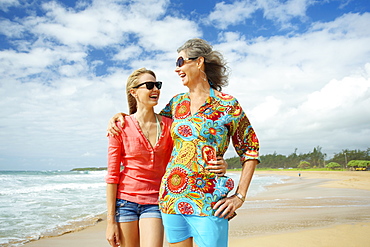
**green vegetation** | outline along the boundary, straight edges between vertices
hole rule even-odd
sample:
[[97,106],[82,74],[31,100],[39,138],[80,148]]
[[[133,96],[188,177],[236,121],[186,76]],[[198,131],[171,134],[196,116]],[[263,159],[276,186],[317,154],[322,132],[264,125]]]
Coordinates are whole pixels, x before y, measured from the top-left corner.
[[327,168],[331,170],[339,170],[341,167],[341,165],[335,162],[331,162],[327,164],[326,167]]
[[[287,169],[332,170],[342,169],[363,170],[370,169],[370,147],[366,150],[353,150],[345,149],[338,153],[334,154],[333,158],[329,159],[326,159],[327,155],[323,153],[321,146],[316,146],[312,152],[300,154],[297,153],[297,149],[290,155],[277,154],[275,151],[273,154],[261,155],[261,162],[257,168],[258,170],[269,169]],[[226,159],[230,169],[241,168],[239,157],[234,157],[232,158]],[[352,161],[362,161],[361,166],[358,162],[354,164]],[[368,162],[366,166],[364,162]]]
[[[274,152],[273,154],[261,155],[261,163],[257,166],[257,170],[279,170],[283,169],[298,170],[316,171],[337,170],[344,170],[348,169],[353,170],[370,170],[370,147],[366,150],[351,150],[345,149],[338,153],[334,154],[333,158],[326,160],[326,153],[322,153],[322,148],[319,146],[314,148],[312,152],[301,154],[297,154],[297,149],[291,154],[287,156]],[[226,159],[229,170],[241,170],[240,160],[238,156]],[[70,171],[97,171],[106,170],[106,167],[90,167],[86,168],[75,168]]]
[[300,162],[297,168],[302,169],[308,169],[312,166],[311,165],[309,162],[305,161],[300,161]]
[[[302,171],[302,169],[296,168],[290,168],[286,169],[280,168],[258,168],[257,166],[256,171],[284,171],[282,170],[288,171],[286,170],[293,171]],[[307,169],[303,170],[305,171],[328,171],[328,169],[326,168],[309,168]],[[242,169],[234,169],[231,171],[235,171],[240,170]]]
[[370,168],[370,161],[368,160],[352,160],[346,165],[352,170],[367,170],[367,168]]

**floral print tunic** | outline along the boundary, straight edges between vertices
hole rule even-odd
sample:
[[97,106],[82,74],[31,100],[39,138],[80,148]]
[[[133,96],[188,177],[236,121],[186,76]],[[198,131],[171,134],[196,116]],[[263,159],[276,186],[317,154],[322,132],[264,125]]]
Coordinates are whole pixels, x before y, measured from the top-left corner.
[[232,96],[222,93],[216,96],[211,88],[210,95],[205,102],[194,115],[191,115],[189,93],[180,94],[172,98],[166,107],[162,110],[161,115],[173,118],[171,133],[174,143],[172,154],[165,174],[162,179],[159,198],[161,212],[168,214],[180,214],[204,216],[210,216],[214,214],[213,206],[217,201],[226,196],[229,191],[233,189],[234,183],[232,179],[227,177],[219,177],[205,169],[208,161],[215,160],[217,156],[223,156],[229,145],[231,138],[235,149],[240,157],[242,164],[248,159],[259,159],[259,143],[254,131],[248,119],[237,100]]

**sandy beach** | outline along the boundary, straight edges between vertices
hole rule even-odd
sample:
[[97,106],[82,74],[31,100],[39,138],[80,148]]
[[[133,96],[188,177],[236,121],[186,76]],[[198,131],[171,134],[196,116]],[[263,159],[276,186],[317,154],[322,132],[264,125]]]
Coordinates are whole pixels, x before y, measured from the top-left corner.
[[[230,237],[229,246],[235,247],[244,246],[256,246],[263,247],[274,246],[278,247],[303,246],[327,247],[336,246],[370,246],[370,238],[368,234],[370,230],[370,172],[349,172],[345,171],[311,172],[301,172],[300,178],[297,171],[258,171],[254,174],[265,176],[275,174],[289,176],[286,183],[272,186],[266,191],[250,199],[244,204],[243,209],[238,210],[239,218],[230,222]],[[266,207],[266,203],[271,205]]]
[[[370,246],[370,239],[369,235],[370,229],[370,172],[340,171],[301,172],[301,177],[298,177],[298,171],[256,171],[256,176],[263,176],[280,175],[287,176],[285,183],[271,186],[265,191],[253,197],[248,198],[243,207],[237,211],[238,216],[230,221],[229,242],[229,247],[257,246],[259,247],[280,246],[288,247],[293,246],[337,247],[362,246]],[[102,221],[93,226],[80,231],[66,234],[57,237],[47,238],[25,244],[26,247],[50,247],[69,246],[90,247],[95,246],[100,247],[109,246],[105,239],[105,232],[106,220]]]

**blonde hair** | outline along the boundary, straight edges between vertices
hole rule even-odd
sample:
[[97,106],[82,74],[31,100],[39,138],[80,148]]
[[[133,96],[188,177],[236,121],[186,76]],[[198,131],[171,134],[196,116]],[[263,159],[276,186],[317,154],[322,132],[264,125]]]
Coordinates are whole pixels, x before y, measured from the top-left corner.
[[141,75],[145,74],[149,74],[155,77],[156,79],[156,76],[154,72],[145,68],[141,68],[136,70],[128,77],[127,81],[126,88],[127,99],[129,108],[129,114],[132,114],[136,112],[137,110],[137,103],[135,98],[130,92],[131,88],[132,89],[139,84],[138,80]]
[[215,88],[217,90],[221,91],[223,87],[227,86],[228,82],[229,70],[223,57],[221,53],[212,49],[214,48],[206,41],[198,38],[194,38],[187,41],[180,47],[177,50],[177,52],[185,51],[188,57],[204,57],[205,71],[206,74],[211,87]]

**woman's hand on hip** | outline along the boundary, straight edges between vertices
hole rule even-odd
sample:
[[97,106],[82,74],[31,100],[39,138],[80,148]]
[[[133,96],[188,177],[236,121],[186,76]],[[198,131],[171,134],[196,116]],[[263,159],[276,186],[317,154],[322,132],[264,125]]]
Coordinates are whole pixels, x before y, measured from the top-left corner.
[[242,200],[237,197],[237,196],[234,195],[220,200],[214,205],[213,209],[216,210],[215,214],[213,215],[221,218],[229,219],[235,216],[235,211],[242,206],[243,202]]
[[220,177],[220,176],[224,176],[228,167],[228,164],[225,159],[221,156],[217,156],[216,161],[208,161],[209,164],[213,164],[211,165],[207,165],[205,169],[206,169],[210,172],[215,174]]

